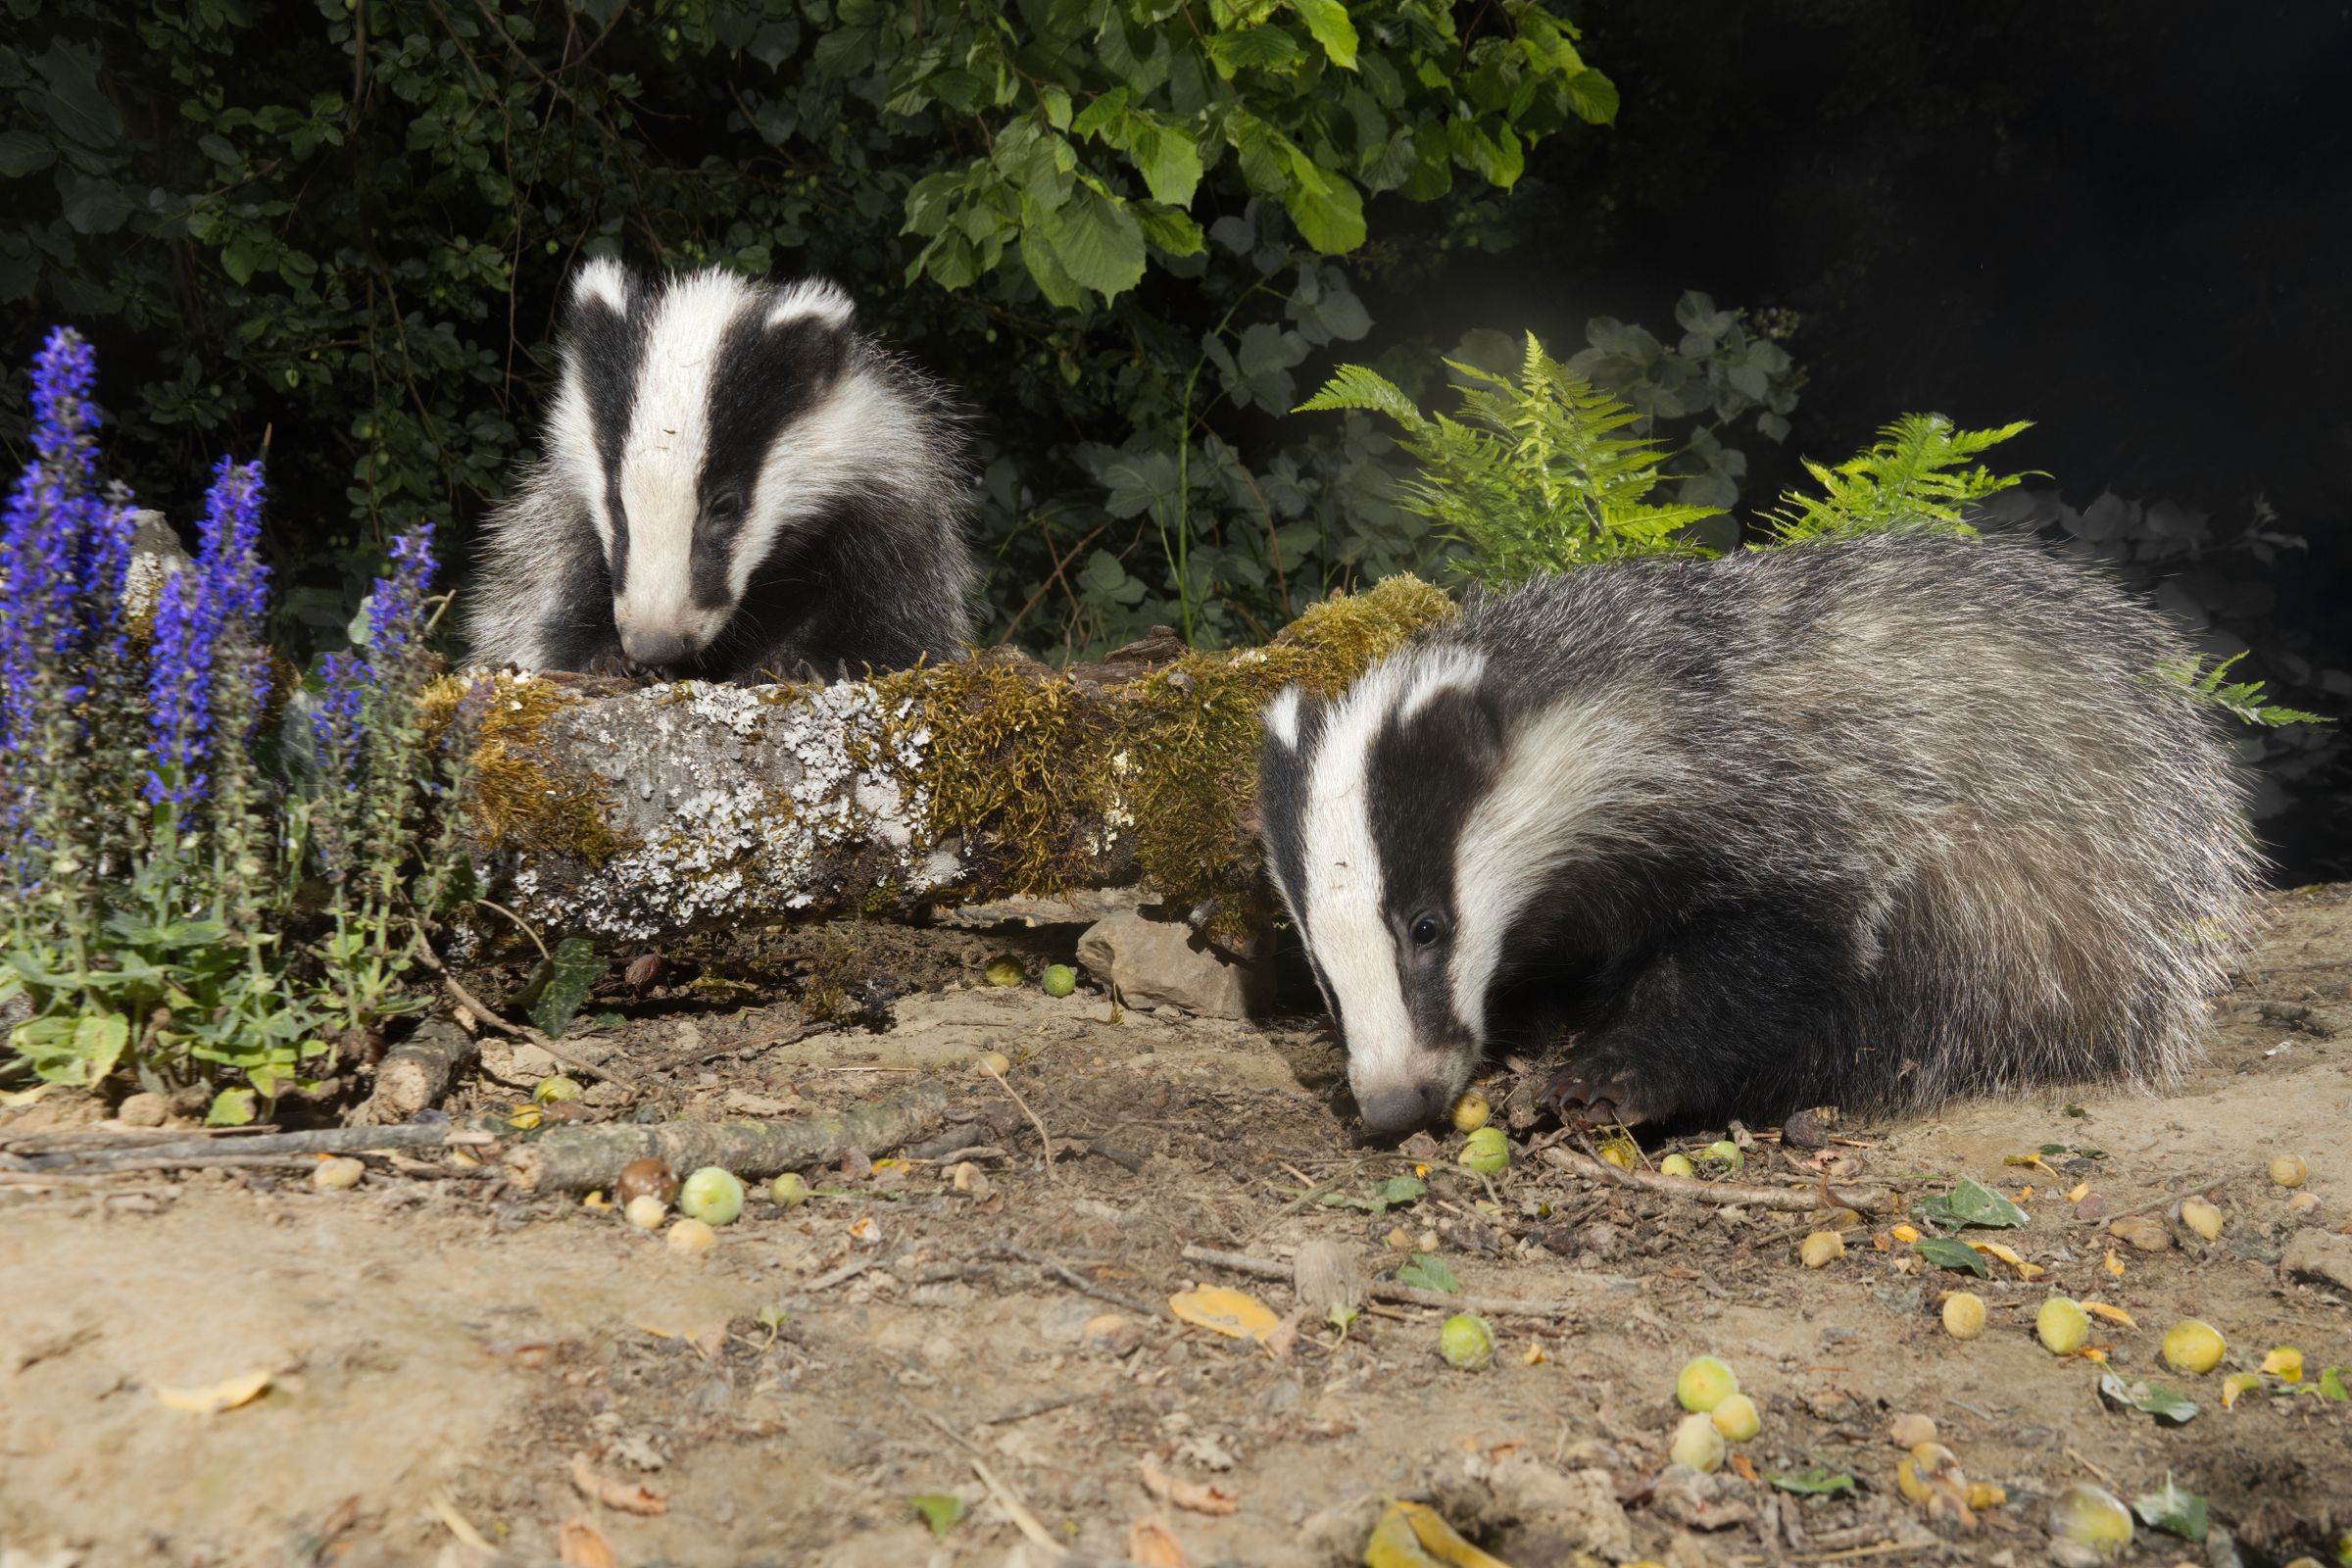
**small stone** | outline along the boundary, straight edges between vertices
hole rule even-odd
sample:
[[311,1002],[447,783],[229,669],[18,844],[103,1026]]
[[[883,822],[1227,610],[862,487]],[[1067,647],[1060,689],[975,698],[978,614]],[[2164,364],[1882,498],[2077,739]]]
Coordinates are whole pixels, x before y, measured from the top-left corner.
[[1112,1312],[1098,1315],[1088,1320],[1081,1333],[1081,1343],[1086,1348],[1114,1356],[1123,1356],[1131,1352],[1143,1343],[1145,1327],[1138,1319],[1123,1313]]
[[2094,1193],[2086,1196],[2075,1204],[2075,1213],[2077,1218],[2083,1221],[2094,1222],[2105,1218],[2110,1206],[2106,1199],[2101,1195]]
[[1097,922],[1082,935],[1077,946],[1078,960],[1096,977],[1107,977],[1123,1002],[1138,1008],[1173,1005],[1202,1017],[1247,1018],[1250,997],[1258,977],[1254,969],[1229,961],[1204,943],[1199,943],[1186,922],[1151,920],[1133,911],[1121,911]]
[[318,1191],[340,1191],[355,1187],[365,1174],[366,1166],[360,1159],[351,1157],[337,1157],[321,1161],[314,1171],[311,1180],[312,1186]]
[[117,1119],[125,1127],[152,1128],[162,1126],[170,1113],[169,1098],[160,1093],[142,1092],[127,1097],[118,1108]]

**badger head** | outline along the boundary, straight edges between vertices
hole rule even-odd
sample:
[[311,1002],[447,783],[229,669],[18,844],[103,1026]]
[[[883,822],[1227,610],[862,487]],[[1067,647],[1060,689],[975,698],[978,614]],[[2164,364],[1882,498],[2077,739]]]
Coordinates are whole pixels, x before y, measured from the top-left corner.
[[1480,650],[1443,643],[1407,650],[1376,665],[1336,701],[1321,703],[1296,686],[1281,692],[1264,710],[1260,814],[1269,871],[1303,944],[1347,1054],[1349,1083],[1367,1128],[1382,1133],[1412,1130],[1444,1112],[1466,1087],[1490,1037],[1495,990],[1545,912],[1540,906],[1570,896],[1585,856],[1607,853],[1627,804],[1643,793],[1630,726],[1580,702],[1526,703],[1494,677]]
[[724,634],[755,575],[855,473],[875,432],[861,406],[871,394],[853,373],[852,301],[823,280],[771,288],[715,269],[655,280],[639,278],[608,259],[582,267],[569,287],[564,374],[552,416],[551,461],[581,501],[604,548],[614,622],[624,654],[638,664],[670,670],[689,665]]

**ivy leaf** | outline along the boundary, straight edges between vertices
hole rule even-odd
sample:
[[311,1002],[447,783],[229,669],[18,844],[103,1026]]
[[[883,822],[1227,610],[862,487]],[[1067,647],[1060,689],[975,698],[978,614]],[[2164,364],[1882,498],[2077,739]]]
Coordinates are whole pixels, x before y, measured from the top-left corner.
[[1342,177],[1318,174],[1315,189],[1302,179],[1296,182],[1283,195],[1283,205],[1304,240],[1320,254],[1332,255],[1351,252],[1362,244],[1367,234],[1360,194],[1350,182]]
[[1279,69],[1303,58],[1304,50],[1289,32],[1277,26],[1262,25],[1217,33],[1208,39],[1206,49],[1212,64],[1221,77],[1229,81],[1243,69]]
[[550,975],[531,1010],[533,1022],[551,1038],[561,1039],[606,966],[590,939],[574,937],[562,940],[554,951]]
[[906,1501],[922,1518],[935,1538],[943,1538],[966,1516],[968,1506],[962,1498],[954,1494],[935,1494],[912,1495]]
[[1856,1490],[1851,1475],[1830,1471],[1826,1466],[1816,1465],[1801,1473],[1774,1473],[1769,1478],[1770,1484],[1777,1489],[1798,1494],[1825,1495]]
[[2030,1216],[2015,1203],[1965,1176],[1951,1192],[1927,1199],[1914,1205],[1912,1212],[1936,1224],[1958,1227],[2016,1228],[2030,1224]]
[[1074,283],[1101,294],[1106,301],[1135,286],[1142,276],[1146,260],[1142,228],[1125,200],[1102,193],[1087,181],[1074,186],[1067,201],[1045,216],[1044,235],[1061,269]]
[[1981,1254],[1964,1243],[1946,1238],[1923,1237],[1913,1244],[1915,1251],[1930,1262],[1943,1268],[1968,1271],[1981,1278],[1989,1278],[1988,1267]]
[[1395,1271],[1395,1280],[1398,1285],[1455,1295],[1459,1290],[1458,1279],[1446,1260],[1433,1254],[1415,1252],[1409,1261]]
[[1292,9],[1298,13],[1334,66],[1352,72],[1357,66],[1358,35],[1344,4],[1339,0],[1292,0]]
[[1178,208],[1188,207],[1204,171],[1197,142],[1189,132],[1175,125],[1145,122],[1139,124],[1128,152],[1130,161],[1143,176],[1154,201]]

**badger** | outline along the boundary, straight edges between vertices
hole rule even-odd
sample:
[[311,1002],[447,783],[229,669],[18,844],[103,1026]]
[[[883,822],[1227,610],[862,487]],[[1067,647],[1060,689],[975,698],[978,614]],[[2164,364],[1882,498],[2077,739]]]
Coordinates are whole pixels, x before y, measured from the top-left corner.
[[662,675],[743,681],[895,667],[956,652],[969,636],[975,573],[961,528],[967,470],[958,421],[944,393],[856,329],[851,298],[820,278],[769,286],[715,268],[653,280],[600,259],[583,266],[568,283],[561,376],[548,418],[544,454],[494,514],[466,629],[477,660],[528,669]]
[[2027,538],[1902,533],[1738,556],[1590,567],[1488,598],[1376,664],[1333,700],[1286,687],[1264,709],[1260,814],[1268,869],[1335,1020],[1362,1121],[1375,1134],[1418,1127],[1453,1102],[1484,1054],[1569,1034],[1569,1053],[1541,1097],[1565,1119],[1592,1122],[1770,1116],[1819,1102],[1893,1112],[2034,1082],[2170,1079],[2193,1054],[2204,1004],[2246,926],[2260,862],[2245,822],[2249,791],[2211,709],[2158,672],[2185,650],[2157,612]]

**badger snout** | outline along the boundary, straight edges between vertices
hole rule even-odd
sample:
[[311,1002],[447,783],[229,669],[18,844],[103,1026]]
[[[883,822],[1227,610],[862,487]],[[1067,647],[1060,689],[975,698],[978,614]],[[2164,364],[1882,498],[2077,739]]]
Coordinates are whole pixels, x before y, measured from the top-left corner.
[[1366,1131],[1377,1135],[1409,1134],[1429,1124],[1449,1106],[1453,1097],[1444,1084],[1426,1083],[1357,1093],[1357,1102]]
[[651,668],[668,668],[684,663],[694,651],[688,640],[678,633],[667,631],[652,631],[633,627],[621,629],[620,635],[623,652],[632,662]]

